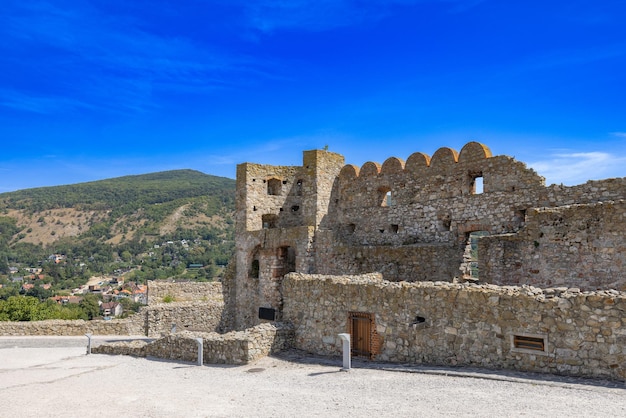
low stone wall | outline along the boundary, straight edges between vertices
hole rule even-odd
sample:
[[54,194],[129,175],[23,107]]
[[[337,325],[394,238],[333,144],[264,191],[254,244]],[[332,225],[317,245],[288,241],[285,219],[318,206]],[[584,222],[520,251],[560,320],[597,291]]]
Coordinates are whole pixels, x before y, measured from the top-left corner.
[[76,336],[88,333],[95,335],[144,335],[145,329],[142,320],[137,321],[136,316],[121,320],[94,320],[90,321],[80,320],[53,320],[22,322],[18,322],[0,321],[0,335],[7,336]]
[[[371,320],[372,331],[369,336],[372,355],[377,360],[417,364],[474,366],[626,380],[626,294],[614,290],[589,292],[566,288],[542,289],[526,286],[522,287],[431,282],[390,282],[382,280],[381,275],[347,276],[326,276],[289,273],[283,281],[284,308],[283,319],[294,324],[296,348],[323,355],[340,355],[342,346],[338,334],[350,332],[351,322],[350,315]],[[528,337],[531,344],[542,344],[543,350],[528,348]]]
[[228,329],[223,323],[223,314],[224,306],[223,301],[209,301],[205,302],[186,302],[151,305],[142,309],[142,314],[145,319],[145,334],[150,337],[156,337],[168,334],[172,331],[172,327],[175,325],[178,331],[187,330],[201,332],[223,332]]
[[289,325],[277,323],[271,324],[267,323],[242,331],[236,331],[225,334],[196,332],[185,331],[168,335],[153,342],[147,343],[142,341],[109,343],[92,348],[92,353],[133,355],[143,357],[148,356],[172,360],[196,362],[198,350],[196,338],[203,338],[203,359],[205,364],[245,364],[292,346],[293,342],[293,328]]
[[[85,321],[81,320],[55,320],[24,322],[16,322],[0,321],[0,335],[13,336],[45,335],[56,336],[83,335],[88,332],[97,335],[143,335],[153,337],[158,337],[170,333],[174,324],[179,331],[188,330],[203,332],[225,332],[231,329],[232,315],[228,315],[224,308],[224,303],[220,293],[215,293],[214,297],[201,301],[187,302],[158,303],[148,306],[142,307],[138,313],[124,319],[100,320]],[[206,288],[208,293],[221,291],[221,284],[201,283],[200,288]],[[177,295],[176,286],[168,284],[165,288]]]
[[157,281],[148,281],[148,305],[163,302],[163,298],[167,296],[171,297],[175,302],[194,301],[224,301],[221,282],[179,282]]

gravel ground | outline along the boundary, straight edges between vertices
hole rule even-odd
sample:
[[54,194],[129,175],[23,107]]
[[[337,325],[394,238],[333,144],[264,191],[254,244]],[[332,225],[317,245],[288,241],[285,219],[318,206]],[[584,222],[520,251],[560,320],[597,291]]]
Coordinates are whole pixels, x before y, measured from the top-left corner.
[[626,416],[626,386],[622,383],[577,379],[562,379],[549,376],[467,369],[413,368],[355,361],[350,372],[340,372],[341,360],[308,356],[298,352],[290,352],[278,357],[269,357],[245,366],[197,366],[193,364],[123,356],[85,355],[86,338],[18,338],[0,337],[0,417],[98,417],[103,415],[142,417],[284,417],[345,416],[408,417],[467,416],[496,417],[518,416],[539,417]]

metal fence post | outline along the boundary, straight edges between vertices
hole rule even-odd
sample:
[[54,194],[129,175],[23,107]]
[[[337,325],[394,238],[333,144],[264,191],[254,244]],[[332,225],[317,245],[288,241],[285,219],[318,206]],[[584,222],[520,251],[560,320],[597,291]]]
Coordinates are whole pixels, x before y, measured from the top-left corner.
[[90,333],[86,333],[85,335],[88,339],[87,350],[86,354],[88,355],[91,354],[92,343],[91,336],[92,338],[92,334]]

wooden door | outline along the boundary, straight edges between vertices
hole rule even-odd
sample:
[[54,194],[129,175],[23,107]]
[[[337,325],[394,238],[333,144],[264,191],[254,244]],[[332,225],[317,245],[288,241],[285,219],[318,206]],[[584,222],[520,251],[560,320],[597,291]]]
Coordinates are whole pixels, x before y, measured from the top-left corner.
[[362,356],[370,358],[371,356],[371,324],[372,326],[371,318],[366,314],[352,314],[350,319],[351,323],[351,351],[353,356]]

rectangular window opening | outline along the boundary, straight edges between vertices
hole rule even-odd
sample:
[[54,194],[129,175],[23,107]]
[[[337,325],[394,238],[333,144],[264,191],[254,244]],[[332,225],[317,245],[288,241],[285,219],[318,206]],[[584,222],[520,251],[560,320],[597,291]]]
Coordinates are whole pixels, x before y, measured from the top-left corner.
[[481,175],[480,177],[476,177],[474,180],[474,194],[482,194],[483,192],[483,178]]

